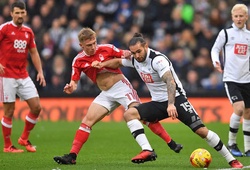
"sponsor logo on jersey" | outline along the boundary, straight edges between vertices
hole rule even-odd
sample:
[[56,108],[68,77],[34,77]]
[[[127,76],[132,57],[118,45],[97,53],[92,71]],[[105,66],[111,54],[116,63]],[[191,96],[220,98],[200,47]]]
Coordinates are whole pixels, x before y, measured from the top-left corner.
[[18,50],[16,51],[19,53],[25,53],[26,51],[27,43],[28,42],[24,40],[20,40],[16,39],[15,41],[14,39],[14,43],[13,47]]
[[153,79],[151,75],[152,74],[148,74],[140,73],[142,80],[146,83],[154,83]]
[[234,47],[234,53],[238,55],[246,55],[247,53],[247,51],[248,45],[244,44],[240,44],[236,43]]
[[29,36],[27,32],[25,32],[25,37],[28,39]]

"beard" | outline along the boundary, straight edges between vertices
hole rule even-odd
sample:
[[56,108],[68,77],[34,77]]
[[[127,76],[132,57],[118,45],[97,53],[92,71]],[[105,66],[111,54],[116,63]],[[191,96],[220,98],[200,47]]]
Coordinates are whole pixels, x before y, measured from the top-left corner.
[[23,24],[24,20],[23,18],[18,18],[16,24],[20,26],[21,25]]

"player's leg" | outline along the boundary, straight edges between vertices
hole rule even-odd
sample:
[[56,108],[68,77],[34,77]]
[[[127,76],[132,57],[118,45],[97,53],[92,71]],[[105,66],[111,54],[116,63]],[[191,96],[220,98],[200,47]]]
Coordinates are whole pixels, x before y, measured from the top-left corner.
[[[250,108],[246,108],[244,112],[243,119],[243,128],[242,126],[243,130],[244,140],[244,144],[245,156],[250,157]],[[250,98],[249,99],[250,101]]]
[[4,114],[1,121],[2,127],[2,131],[4,142],[4,150],[2,151],[7,152],[16,153],[25,152],[21,149],[18,149],[14,146],[13,145],[11,139],[12,123],[12,119],[14,114],[15,106],[16,94],[17,90],[17,86],[16,79],[10,78],[5,78],[1,77],[0,80],[0,84],[3,88],[3,97],[0,97],[0,101],[3,102],[4,112]]
[[244,166],[237,160],[236,160],[223,143],[218,135],[214,132],[210,130],[209,130],[205,127],[201,127],[194,132],[206,140],[209,146],[211,146],[213,148],[223,156],[233,169],[234,168],[241,168]]
[[230,118],[229,126],[228,141],[228,146],[227,146],[230,152],[235,156],[239,156],[240,157],[244,155],[242,153],[239,149],[237,145],[237,134],[239,129],[241,118],[243,114],[245,105],[244,106],[243,98],[240,91],[238,86],[235,83],[227,82],[223,85],[225,85],[225,89],[229,100],[232,105],[233,109],[233,112]]
[[181,96],[176,98],[176,105],[178,113],[178,119],[186,125],[194,132],[202,138],[206,140],[209,146],[213,148],[223,156],[230,165],[231,167],[236,168],[241,168],[244,166],[237,160],[236,160],[223,143],[218,135],[214,132],[206,128],[202,121],[193,107],[190,102],[185,99],[185,98]]
[[134,157],[133,157],[131,161],[134,163],[143,163],[147,161],[151,161],[155,160],[157,156],[151,146],[144,132],[144,130],[143,126],[139,120],[140,120],[140,117],[138,112],[137,109],[133,108],[130,108],[124,112],[124,118],[127,123],[128,128],[129,128],[131,133],[136,141],[140,146],[142,148],[142,152],[141,152],[137,155]]
[[37,90],[33,82],[30,77],[29,77],[22,80],[17,80],[18,85],[17,90],[17,95],[22,99],[20,100],[25,100],[28,105],[30,109],[25,118],[25,123],[23,131],[19,139],[18,138],[18,142],[21,146],[25,146],[26,150],[29,152],[36,152],[36,147],[32,145],[30,141],[29,140],[30,132],[32,131],[36,124],[40,113],[41,112],[41,108],[39,96],[37,92]]
[[9,103],[3,103],[4,111],[4,116],[3,116],[1,121],[2,127],[2,131],[4,142],[4,147],[3,152],[19,153],[24,152],[22,149],[18,149],[14,146],[13,145],[11,139],[12,123],[12,119],[14,112],[15,103],[13,102]]
[[181,144],[177,144],[171,137],[168,133],[162,126],[160,123],[161,122],[152,122],[142,121],[143,123],[144,124],[149,127],[149,128],[153,133],[157,135],[161,138],[168,144],[169,148],[176,152],[177,153],[179,153],[183,147]]
[[54,160],[59,164],[75,164],[77,156],[85,142],[88,140],[91,130],[92,126],[96,123],[98,122],[107,115],[109,111],[104,107],[103,106],[96,103],[92,102],[89,108],[87,113],[84,117],[79,128],[76,132],[75,136],[73,140],[72,146],[70,150],[70,153],[63,156],[58,156],[54,157]]

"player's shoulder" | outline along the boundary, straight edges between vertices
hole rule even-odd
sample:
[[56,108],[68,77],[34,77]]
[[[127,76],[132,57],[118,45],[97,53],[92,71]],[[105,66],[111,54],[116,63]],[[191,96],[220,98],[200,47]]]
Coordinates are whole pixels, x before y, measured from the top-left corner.
[[97,47],[100,48],[113,48],[115,46],[111,44],[98,44]]
[[6,22],[0,25],[0,30],[1,30],[8,27],[12,25],[10,21],[8,22]]
[[23,31],[32,32],[33,32],[31,28],[28,26],[27,25],[23,25],[22,27]]

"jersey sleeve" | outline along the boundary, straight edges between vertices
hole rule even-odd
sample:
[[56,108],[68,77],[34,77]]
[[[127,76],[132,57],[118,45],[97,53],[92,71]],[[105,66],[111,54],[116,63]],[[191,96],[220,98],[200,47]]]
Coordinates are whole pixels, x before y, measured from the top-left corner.
[[72,63],[72,69],[71,76],[71,80],[77,81],[80,80],[81,72],[81,70],[79,66],[78,67],[78,62],[75,58]]
[[158,56],[154,58],[152,62],[152,66],[154,70],[158,73],[159,77],[162,77],[164,73],[170,70],[170,63],[165,57],[161,56]]
[[123,54],[123,50],[118,48],[113,45],[110,44],[112,51],[112,56],[113,56],[117,58],[121,58]]
[[216,66],[216,62],[219,62],[220,63],[219,57],[220,51],[221,51],[226,40],[225,34],[224,30],[221,30],[218,35],[213,46],[211,50],[211,58],[214,66]]
[[132,64],[132,60],[126,59],[122,59],[122,65],[126,67],[134,67],[133,62]]
[[5,29],[3,24],[1,25],[0,26],[0,43],[2,41],[5,35]]
[[33,32],[30,28],[30,32],[31,36],[29,44],[30,44],[29,48],[31,49],[32,48],[36,48],[35,37]]

